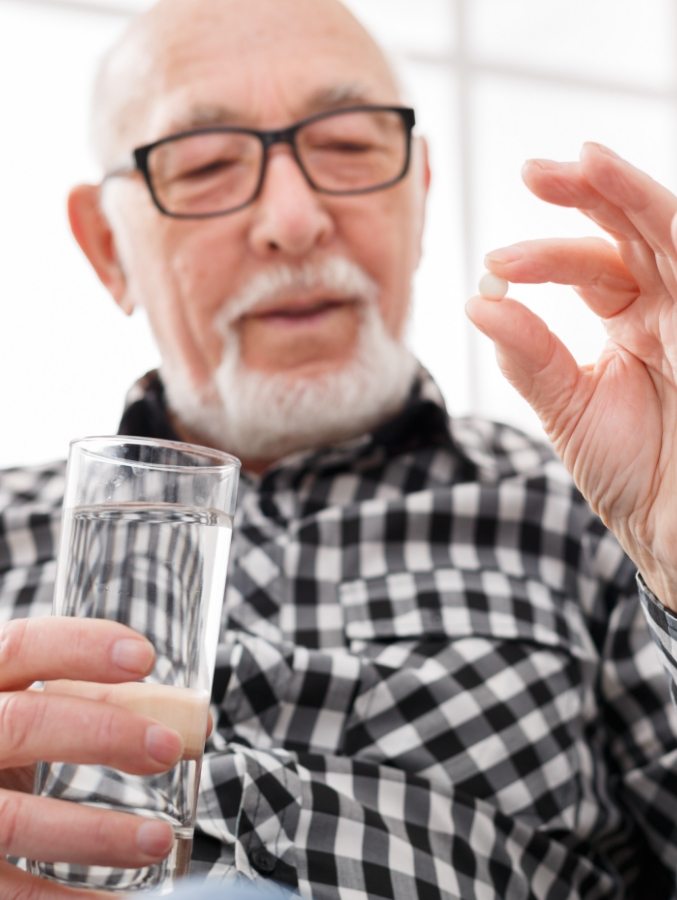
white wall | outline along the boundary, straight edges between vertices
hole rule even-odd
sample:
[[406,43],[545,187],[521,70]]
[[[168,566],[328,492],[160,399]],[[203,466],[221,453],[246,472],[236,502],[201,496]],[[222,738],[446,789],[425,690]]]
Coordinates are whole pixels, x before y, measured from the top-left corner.
[[[473,410],[539,431],[533,416],[498,373],[489,343],[471,330],[463,314],[464,299],[475,290],[484,251],[525,237],[592,233],[596,230],[574,211],[548,209],[530,196],[519,180],[520,167],[526,157],[574,158],[583,140],[604,141],[677,189],[676,101],[677,97],[677,30],[672,0],[459,0],[349,0],[349,4],[397,55],[420,122],[431,143],[433,177],[424,260],[417,282],[409,339],[438,379],[454,412]],[[126,12],[149,4],[141,0],[0,0],[0,82],[3,86],[3,135],[0,145],[0,249],[2,296],[0,307],[0,466],[63,456],[72,436],[115,431],[125,391],[134,378],[157,361],[143,317],[123,318],[99,286],[68,233],[64,205],[68,187],[80,179],[97,177],[86,152],[86,104],[94,62],[124,24]],[[573,292],[553,286],[512,291],[535,306],[570,344],[580,361],[591,361],[604,340],[599,327]]]
[[122,18],[23,0],[0,0],[0,77],[3,117],[0,145],[0,248],[2,301],[0,305],[0,465],[63,457],[72,436],[115,431],[126,385],[156,357],[141,321],[127,321],[117,310],[89,270],[68,230],[65,209],[66,192],[72,184],[95,175],[87,153],[86,111],[89,86],[96,59],[122,26]]

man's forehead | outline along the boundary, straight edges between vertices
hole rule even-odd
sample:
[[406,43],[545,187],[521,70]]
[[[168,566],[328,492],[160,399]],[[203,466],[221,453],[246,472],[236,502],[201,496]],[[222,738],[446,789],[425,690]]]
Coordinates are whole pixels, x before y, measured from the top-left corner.
[[[156,124],[166,134],[194,128],[224,125],[234,125],[248,127],[279,127],[292,124],[288,121],[261,121],[247,109],[226,103],[192,102],[179,96],[165,110],[165,120]],[[368,84],[355,81],[326,87],[311,89],[298,95],[290,114],[295,119],[300,119],[317,113],[359,105],[365,105],[383,103],[391,99]]]
[[316,111],[354,103],[396,102],[399,94],[393,72],[381,49],[345,8],[333,0],[221,0],[164,0],[138,21],[108,61],[108,78],[101,79],[110,89],[98,93],[103,102],[97,116],[103,133],[112,130],[128,151],[130,145],[150,141],[177,130],[203,125],[232,123],[264,127],[278,127]]

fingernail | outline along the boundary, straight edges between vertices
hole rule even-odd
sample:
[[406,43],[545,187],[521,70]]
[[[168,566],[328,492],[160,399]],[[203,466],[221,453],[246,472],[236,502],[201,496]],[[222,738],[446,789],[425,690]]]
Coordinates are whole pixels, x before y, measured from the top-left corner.
[[523,166],[522,165],[523,170],[527,168],[537,168],[545,170],[560,168],[561,164],[556,161],[543,158],[531,158],[524,161]]
[[171,827],[168,823],[149,821],[142,824],[137,831],[137,845],[142,852],[153,857],[164,857],[171,849],[174,838],[173,832]]
[[491,262],[504,264],[517,261],[523,257],[523,251],[516,245],[511,246],[490,251],[485,257],[485,264],[488,267]]
[[183,753],[183,743],[178,733],[161,725],[154,724],[147,728],[145,742],[147,753],[157,762],[166,766],[176,763]]
[[142,639],[123,639],[116,642],[113,646],[111,656],[113,663],[119,667],[133,673],[145,673],[151,668],[154,657],[154,652],[150,643]]
[[594,148],[600,152],[605,154],[616,159],[621,158],[614,151],[602,144],[595,142],[588,141],[584,143],[584,147],[589,147]]

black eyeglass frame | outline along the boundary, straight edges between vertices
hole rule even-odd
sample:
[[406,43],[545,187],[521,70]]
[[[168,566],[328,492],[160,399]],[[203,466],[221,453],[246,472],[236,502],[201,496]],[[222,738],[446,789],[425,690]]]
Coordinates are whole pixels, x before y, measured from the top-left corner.
[[[302,119],[285,128],[264,130],[235,126],[211,126],[178,132],[132,150],[133,164],[112,170],[104,175],[102,182],[140,171],[156,208],[164,215],[179,219],[204,219],[222,216],[237,212],[254,202],[260,193],[265,177],[268,161],[268,151],[274,144],[285,143],[290,146],[296,163],[311,188],[319,193],[336,196],[353,196],[387,189],[405,178],[409,169],[411,158],[411,143],[412,131],[415,125],[415,110],[410,107],[394,105],[357,105],[324,111]],[[175,140],[196,135],[217,133],[237,133],[256,137],[262,144],[262,155],[259,178],[252,194],[246,201],[235,207],[222,211],[203,213],[173,213],[163,205],[155,190],[148,163],[151,153],[158,147]],[[401,170],[397,176],[377,185],[349,190],[334,190],[319,187],[305,169],[296,145],[296,134],[304,127],[322,119],[356,112],[393,112],[399,115],[405,127],[405,156]]]

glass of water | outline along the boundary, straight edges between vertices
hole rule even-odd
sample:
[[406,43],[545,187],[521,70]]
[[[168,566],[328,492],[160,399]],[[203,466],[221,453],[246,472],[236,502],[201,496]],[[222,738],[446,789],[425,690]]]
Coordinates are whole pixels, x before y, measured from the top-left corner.
[[185,755],[173,769],[160,775],[135,776],[102,766],[41,763],[36,772],[36,794],[162,819],[174,826],[174,849],[164,861],[138,870],[33,861],[32,872],[66,885],[120,892],[155,890],[170,891],[175,878],[188,873],[201,763],[208,724],[208,709],[220,626],[240,464],[237,459],[219,451],[182,443],[121,436],[84,438],[70,445],[53,611],[56,615],[113,619],[145,635],[156,648],[156,665],[145,681],[108,685],[69,681],[45,687],[103,700],[149,716],[182,733]]

